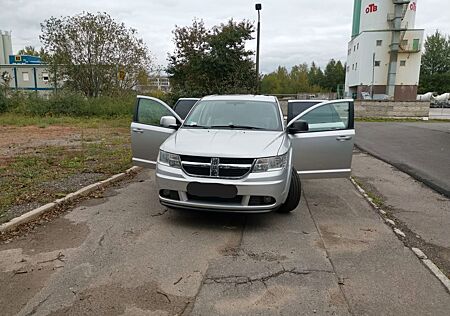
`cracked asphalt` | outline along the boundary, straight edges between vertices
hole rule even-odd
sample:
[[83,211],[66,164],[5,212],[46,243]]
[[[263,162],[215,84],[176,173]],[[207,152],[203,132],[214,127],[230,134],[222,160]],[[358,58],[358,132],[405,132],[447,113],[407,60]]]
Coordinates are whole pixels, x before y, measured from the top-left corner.
[[448,315],[450,310],[450,295],[444,287],[391,230],[356,190],[348,179],[303,181],[303,196],[300,206],[289,215],[274,213],[255,215],[225,214],[167,210],[158,203],[152,171],[143,171],[133,180],[107,190],[102,197],[85,201],[53,221],[41,224],[24,236],[14,238],[0,245],[0,303],[2,315],[366,315]]

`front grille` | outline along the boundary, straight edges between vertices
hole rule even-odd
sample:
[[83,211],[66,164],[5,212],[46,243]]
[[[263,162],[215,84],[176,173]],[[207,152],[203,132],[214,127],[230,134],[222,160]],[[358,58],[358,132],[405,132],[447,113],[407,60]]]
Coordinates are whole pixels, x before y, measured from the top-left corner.
[[204,176],[209,176],[210,174],[210,168],[208,167],[194,166],[188,165],[184,165],[183,168],[185,171],[187,173],[191,175]]
[[240,168],[225,168],[219,167],[219,176],[222,177],[226,177],[235,178],[233,177],[239,178],[244,176],[248,173],[248,169]]
[[182,168],[188,175],[198,177],[227,178],[238,179],[247,175],[251,170],[254,160],[253,158],[224,158],[210,157],[194,156],[180,155]]

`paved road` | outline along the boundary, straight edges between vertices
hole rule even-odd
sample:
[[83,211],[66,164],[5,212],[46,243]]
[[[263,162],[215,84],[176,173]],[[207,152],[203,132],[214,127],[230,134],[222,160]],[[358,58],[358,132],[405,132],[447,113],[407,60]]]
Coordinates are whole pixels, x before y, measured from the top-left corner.
[[356,145],[363,150],[387,162],[417,179],[425,183],[437,191],[450,198],[450,123],[427,123],[423,122],[413,123],[378,123],[358,122],[356,125]]
[[157,203],[152,172],[143,172],[134,180],[115,189],[108,190],[103,197],[85,202],[51,223],[44,224],[29,234],[0,245],[0,304],[3,315],[176,315],[387,315],[447,315],[450,308],[450,295],[442,285],[396,236],[346,179],[311,181],[303,181],[303,201],[294,213],[287,215],[272,213],[260,215],[217,214],[167,210]]

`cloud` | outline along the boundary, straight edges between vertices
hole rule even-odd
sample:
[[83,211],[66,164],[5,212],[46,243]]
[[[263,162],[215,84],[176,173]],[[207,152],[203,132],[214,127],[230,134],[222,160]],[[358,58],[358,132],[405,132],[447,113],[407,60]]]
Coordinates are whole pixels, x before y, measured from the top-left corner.
[[[123,22],[129,27],[136,28],[150,49],[156,64],[167,65],[167,54],[173,51],[172,32],[175,25],[189,25],[194,17],[203,19],[208,27],[225,22],[230,18],[237,20],[246,19],[254,22],[257,16],[254,7],[256,1],[244,0],[228,0],[224,1],[200,0],[130,0],[126,1],[86,0],[59,1],[53,0],[1,0],[0,23],[0,30],[13,30],[13,50],[17,51],[27,45],[39,46],[40,23],[52,16],[56,17],[76,14],[84,11],[95,12],[107,12],[115,19]],[[261,72],[271,72],[280,65],[290,67],[299,63],[315,61],[323,67],[331,58],[345,60],[348,41],[350,37],[353,7],[353,0],[336,1],[286,0],[261,0],[263,7],[261,13]],[[443,15],[435,12],[450,12],[450,2],[435,0],[420,0],[418,4],[416,27],[426,29],[427,35],[438,29],[445,33],[450,34],[450,20]],[[254,39],[248,43],[248,48],[255,50],[256,43]]]

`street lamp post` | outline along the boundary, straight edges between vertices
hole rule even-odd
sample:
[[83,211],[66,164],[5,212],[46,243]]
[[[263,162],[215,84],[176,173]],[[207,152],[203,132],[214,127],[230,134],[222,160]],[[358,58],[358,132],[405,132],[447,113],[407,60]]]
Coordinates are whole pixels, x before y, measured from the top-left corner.
[[259,92],[259,60],[260,40],[260,10],[262,9],[262,5],[260,3],[256,3],[258,4],[255,4],[255,9],[256,9],[258,13],[257,32],[257,41],[256,60],[256,94],[260,93]]

